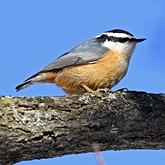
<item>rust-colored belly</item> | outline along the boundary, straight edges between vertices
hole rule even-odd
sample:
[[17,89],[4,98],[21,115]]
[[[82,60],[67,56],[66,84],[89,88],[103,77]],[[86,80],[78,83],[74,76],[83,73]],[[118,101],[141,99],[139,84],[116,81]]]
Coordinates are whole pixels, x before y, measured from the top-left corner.
[[106,54],[102,59],[100,59],[94,63],[82,65],[66,67],[59,72],[57,72],[52,82],[56,83],[58,85],[63,88],[65,92],[70,94],[74,93],[79,94],[86,92],[86,90],[82,87],[82,83],[88,87],[93,90],[96,90],[100,88],[104,88],[108,87],[111,88],[117,84],[123,77],[126,73],[128,67],[128,63],[123,57],[123,55],[118,54],[111,51],[111,52]]

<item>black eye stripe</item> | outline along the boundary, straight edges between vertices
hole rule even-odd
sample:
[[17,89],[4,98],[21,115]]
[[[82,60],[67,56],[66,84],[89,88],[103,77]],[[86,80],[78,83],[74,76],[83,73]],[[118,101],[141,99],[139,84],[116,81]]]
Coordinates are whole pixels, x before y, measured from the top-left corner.
[[133,42],[137,40],[134,38],[130,38],[126,37],[126,38],[119,37],[109,36],[105,34],[102,35],[96,39],[100,42],[103,42],[107,40],[110,41],[123,43],[129,41],[129,42]]
[[104,34],[102,34],[102,35],[96,38],[99,42],[103,42],[107,40],[108,40],[108,36]]
[[108,39],[108,41],[119,42],[123,43],[128,41],[132,41],[131,40],[130,38],[126,38],[118,37],[109,36]]

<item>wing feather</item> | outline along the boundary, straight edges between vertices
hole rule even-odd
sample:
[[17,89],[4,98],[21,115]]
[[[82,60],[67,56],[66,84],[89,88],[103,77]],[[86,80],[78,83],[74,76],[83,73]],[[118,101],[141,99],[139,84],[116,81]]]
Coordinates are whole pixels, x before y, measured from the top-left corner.
[[91,63],[97,60],[103,56],[108,50],[107,48],[102,46],[100,42],[97,42],[96,37],[95,39],[89,40],[79,45],[68,52],[60,56],[55,60],[44,68],[41,72],[43,71],[58,70],[64,68],[68,66],[72,66],[84,64]]

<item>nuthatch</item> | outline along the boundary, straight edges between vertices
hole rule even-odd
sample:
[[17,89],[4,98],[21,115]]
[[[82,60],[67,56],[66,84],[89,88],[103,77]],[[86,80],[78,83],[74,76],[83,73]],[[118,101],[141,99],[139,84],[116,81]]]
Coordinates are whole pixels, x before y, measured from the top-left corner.
[[86,92],[93,91],[103,88],[111,88],[115,86],[125,75],[128,69],[129,62],[136,44],[145,40],[145,38],[136,39],[132,34],[124,30],[116,29],[107,31],[98,36],[97,36],[92,39],[86,41],[77,46],[66,53],[60,56],[55,60],[40,71],[35,74],[16,87],[17,92],[18,91],[31,85],[37,83],[54,83],[62,88],[66,93],[71,94],[81,94]]

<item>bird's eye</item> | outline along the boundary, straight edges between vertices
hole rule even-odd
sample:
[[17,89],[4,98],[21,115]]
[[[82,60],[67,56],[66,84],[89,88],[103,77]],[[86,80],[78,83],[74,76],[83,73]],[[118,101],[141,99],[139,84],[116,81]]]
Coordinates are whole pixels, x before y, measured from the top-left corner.
[[130,40],[129,38],[120,38],[122,37],[118,38],[118,42],[119,42],[123,43],[126,42]]
[[125,42],[125,38],[118,38],[118,42],[122,42],[121,43]]
[[118,38],[117,37],[109,36],[108,39],[108,41],[118,42]]
[[118,42],[123,43],[131,40],[130,39],[130,38],[125,37],[127,38],[118,37],[110,36],[108,37],[108,41]]

